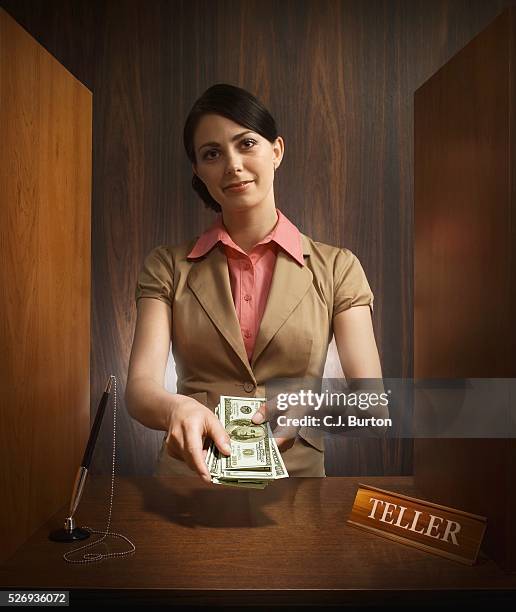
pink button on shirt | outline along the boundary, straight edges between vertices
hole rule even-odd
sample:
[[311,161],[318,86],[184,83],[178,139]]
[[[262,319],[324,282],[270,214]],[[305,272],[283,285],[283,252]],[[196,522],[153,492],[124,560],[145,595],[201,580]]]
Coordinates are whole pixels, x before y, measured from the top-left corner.
[[199,237],[187,258],[195,258],[203,256],[219,242],[223,244],[228,263],[228,268],[233,299],[249,361],[251,361],[257,335],[264,312],[273,275],[278,247],[280,247],[303,267],[304,263],[300,231],[277,209],[278,220],[272,231],[253,247],[248,254],[234,243],[223,224],[221,212],[219,213],[213,225]]

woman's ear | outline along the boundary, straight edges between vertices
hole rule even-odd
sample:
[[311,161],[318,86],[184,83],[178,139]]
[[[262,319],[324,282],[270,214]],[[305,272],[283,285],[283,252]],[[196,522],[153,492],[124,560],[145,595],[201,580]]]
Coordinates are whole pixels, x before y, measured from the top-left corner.
[[198,174],[196,170],[196,165],[192,163],[192,169],[194,174],[198,176]]
[[273,146],[274,158],[275,169],[277,169],[281,163],[284,153],[284,141],[282,137],[278,136]]

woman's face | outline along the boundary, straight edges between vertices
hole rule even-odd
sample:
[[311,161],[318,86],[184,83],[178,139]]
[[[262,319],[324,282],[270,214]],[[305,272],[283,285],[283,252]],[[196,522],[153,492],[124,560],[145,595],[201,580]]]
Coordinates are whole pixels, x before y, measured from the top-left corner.
[[[269,203],[274,208],[274,197],[273,188],[274,172],[281,162],[284,149],[283,139],[279,136],[273,144],[257,133],[231,120],[216,114],[206,114],[200,120],[193,138],[197,163],[192,165],[193,170],[204,183],[212,197],[220,204],[223,211],[239,210]],[[250,181],[245,189],[238,191],[228,189],[228,185],[245,181]]]

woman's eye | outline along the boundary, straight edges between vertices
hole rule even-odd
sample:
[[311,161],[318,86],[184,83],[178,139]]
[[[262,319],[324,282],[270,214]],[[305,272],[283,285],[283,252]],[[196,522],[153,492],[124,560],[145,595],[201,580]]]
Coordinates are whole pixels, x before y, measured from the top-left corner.
[[[207,160],[211,160],[216,159],[216,157],[211,155],[213,153],[217,154],[219,151],[215,149],[210,149],[212,150],[209,150],[204,154],[203,159]],[[249,138],[242,141],[241,140],[241,144],[247,145],[245,144],[250,143],[252,146],[246,146],[245,149],[249,149],[256,145],[257,141],[254,139]]]
[[208,150],[203,157],[203,159],[214,159],[213,157],[209,156],[212,153],[217,153],[217,151],[215,150]]
[[245,140],[241,142],[245,143],[249,143],[248,142],[255,144],[257,143],[257,141],[253,139],[245,139]]

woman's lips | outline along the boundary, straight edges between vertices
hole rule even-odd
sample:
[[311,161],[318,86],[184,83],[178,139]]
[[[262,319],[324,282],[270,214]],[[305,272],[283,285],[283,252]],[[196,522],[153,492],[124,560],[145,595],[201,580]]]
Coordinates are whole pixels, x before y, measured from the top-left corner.
[[250,185],[250,184],[255,181],[249,181],[242,184],[244,185],[241,184],[237,186],[229,187],[226,188],[225,191],[232,192],[242,192],[246,190]]

